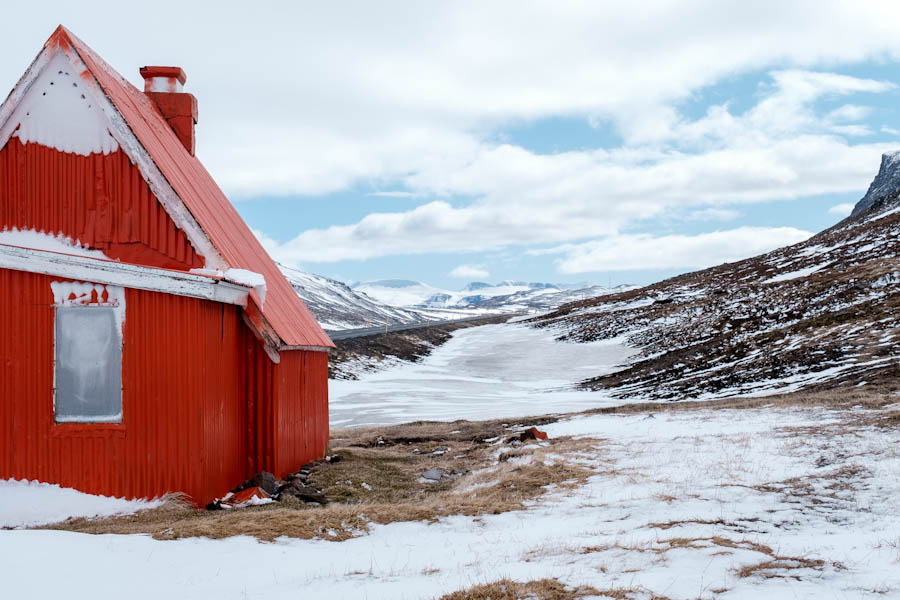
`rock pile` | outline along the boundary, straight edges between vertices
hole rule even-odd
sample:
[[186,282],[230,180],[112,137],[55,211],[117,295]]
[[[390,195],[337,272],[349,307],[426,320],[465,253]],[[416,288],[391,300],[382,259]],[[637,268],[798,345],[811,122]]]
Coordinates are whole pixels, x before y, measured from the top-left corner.
[[[307,463],[296,472],[288,474],[282,480],[278,480],[272,473],[263,471],[258,473],[235,488],[224,497],[216,500],[206,506],[207,510],[215,510],[253,506],[292,498],[311,505],[324,505],[327,501],[323,491],[307,484],[312,467],[317,463]],[[324,462],[333,463],[340,462],[343,458],[339,456],[327,456]]]

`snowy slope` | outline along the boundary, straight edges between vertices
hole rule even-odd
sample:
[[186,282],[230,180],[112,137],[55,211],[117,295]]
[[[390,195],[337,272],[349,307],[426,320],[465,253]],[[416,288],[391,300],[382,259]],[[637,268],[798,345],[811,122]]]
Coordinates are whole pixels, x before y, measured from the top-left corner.
[[304,302],[324,328],[335,330],[379,325],[387,322],[401,324],[424,322],[427,316],[418,311],[387,305],[352,289],[344,283],[322,276],[306,273],[280,264],[282,271]]
[[[626,335],[629,344],[641,350],[641,356],[627,369],[611,375],[598,375],[582,384],[591,389],[610,389],[615,396],[665,399],[775,393],[820,385],[882,383],[891,384],[900,373],[896,349],[900,331],[900,202],[896,190],[873,200],[870,191],[850,218],[802,243],[750,259],[676,277],[648,287],[567,305],[537,320],[536,325],[556,328],[561,338],[577,341],[601,340]],[[886,181],[900,181],[900,161],[890,161],[891,154],[883,159],[878,188],[884,191]]]

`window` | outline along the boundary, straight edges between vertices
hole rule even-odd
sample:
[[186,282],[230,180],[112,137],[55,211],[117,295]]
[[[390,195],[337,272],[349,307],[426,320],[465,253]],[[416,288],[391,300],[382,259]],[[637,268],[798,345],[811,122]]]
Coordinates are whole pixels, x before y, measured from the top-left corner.
[[116,309],[108,306],[61,306],[56,308],[55,335],[55,389],[54,406],[56,422],[109,423],[119,423],[122,419],[122,387],[121,382],[122,344]]

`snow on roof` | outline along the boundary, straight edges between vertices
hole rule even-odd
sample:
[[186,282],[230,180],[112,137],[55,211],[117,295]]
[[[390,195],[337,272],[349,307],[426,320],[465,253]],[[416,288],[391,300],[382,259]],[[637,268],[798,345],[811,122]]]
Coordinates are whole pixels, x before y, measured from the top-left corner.
[[264,294],[259,295],[258,310],[248,310],[248,317],[259,331],[274,332],[274,337],[263,335],[276,350],[297,348],[322,349],[333,347],[332,342],[199,160],[188,152],[160,114],[151,99],[128,82],[83,42],[61,25],[52,34],[39,55],[0,109],[0,146],[8,139],[3,134],[11,114],[59,54],[64,54],[74,66],[84,63],[79,85],[94,93],[108,121],[109,131],[123,150],[139,167],[152,189],[178,226],[184,229],[195,248],[206,258],[208,267],[222,270],[237,269],[259,274],[265,282]]

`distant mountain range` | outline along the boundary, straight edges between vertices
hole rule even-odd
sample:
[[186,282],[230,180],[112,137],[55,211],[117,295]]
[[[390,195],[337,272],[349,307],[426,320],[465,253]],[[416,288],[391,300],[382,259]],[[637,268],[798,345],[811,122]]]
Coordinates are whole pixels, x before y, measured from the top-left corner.
[[[458,291],[440,289],[418,281],[395,279],[373,281],[354,284],[350,286],[335,280],[283,266],[282,270],[294,288],[325,329],[335,330],[378,326],[384,324],[409,324],[502,313],[546,311],[564,303],[610,293],[607,288],[585,284],[559,284],[504,281],[497,284],[471,282]],[[617,292],[628,288],[621,286],[612,290]]]
[[741,261],[682,275],[642,288],[565,305],[535,320],[536,325],[558,329],[560,338],[580,342],[619,338],[642,352],[619,372],[586,380],[582,386],[624,398],[675,399],[768,394],[820,387],[877,385],[896,390],[900,384],[900,361],[896,347],[900,341],[900,152],[884,155],[880,170],[868,192],[848,218],[804,242]]
[[[483,282],[471,282],[458,291],[437,288],[421,282],[406,280],[378,280],[353,284],[352,288],[384,304],[399,307],[413,307],[423,309],[487,309],[501,311],[544,310],[572,300],[593,297],[611,292],[608,288],[586,284],[555,284],[505,280],[495,284]],[[615,291],[621,291],[629,286],[621,286]]]

